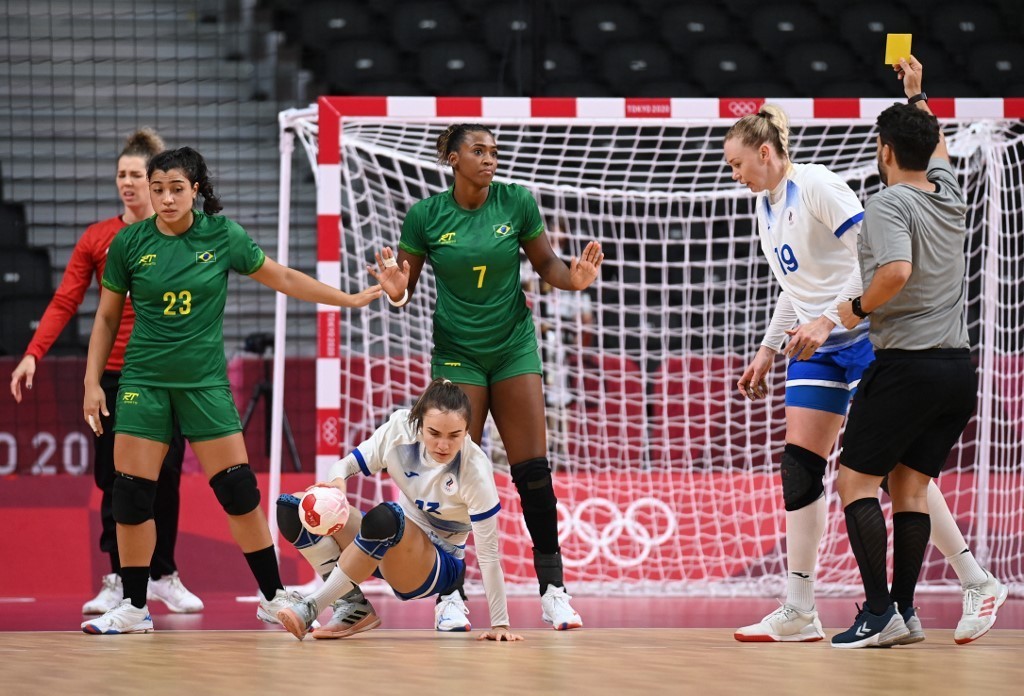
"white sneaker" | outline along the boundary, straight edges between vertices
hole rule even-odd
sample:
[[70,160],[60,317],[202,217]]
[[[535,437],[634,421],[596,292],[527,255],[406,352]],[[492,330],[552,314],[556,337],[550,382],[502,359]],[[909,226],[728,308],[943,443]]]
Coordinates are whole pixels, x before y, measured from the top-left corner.
[[293,591],[290,592],[282,588],[277,590],[273,599],[267,601],[260,591],[256,617],[260,620],[266,623],[279,625],[280,622],[277,617],[278,613],[284,609],[289,608],[293,603],[302,602],[304,598],[297,592]]
[[299,640],[303,640],[314,624],[318,614],[315,603],[307,599],[299,602],[294,602],[277,613],[276,617],[281,625],[283,626]]
[[435,606],[435,627],[437,631],[446,632],[468,632],[472,628],[468,616],[469,611],[464,602],[458,590],[450,594],[440,596],[439,601]]
[[737,629],[734,633],[734,638],[741,642],[810,642],[822,640],[825,635],[816,610],[804,612],[789,604],[784,604],[763,618],[759,623]]
[[178,613],[192,613],[201,612],[204,608],[203,602],[183,585],[176,570],[171,574],[149,582],[147,593],[147,601],[156,600],[162,601],[171,612]]
[[373,629],[380,625],[381,621],[369,601],[357,587],[333,603],[333,615],[326,625],[314,628],[312,634],[315,639],[336,639],[343,638]]
[[123,588],[120,576],[114,572],[103,576],[99,593],[95,597],[84,604],[82,610],[82,614],[103,614],[119,605],[123,598]]
[[1008,588],[986,570],[987,580],[980,584],[965,587],[963,593],[963,613],[954,634],[954,639],[957,644],[967,644],[983,636],[995,623],[997,616],[997,611],[1007,599],[1008,593]]
[[569,602],[572,598],[563,587],[549,585],[541,598],[542,612],[542,620],[552,625],[555,630],[566,630],[583,627],[581,616],[570,606]]
[[154,630],[152,619],[147,607],[135,608],[129,599],[125,598],[115,607],[109,610],[98,618],[81,623],[81,627],[84,633],[109,635],[133,633],[148,633]]

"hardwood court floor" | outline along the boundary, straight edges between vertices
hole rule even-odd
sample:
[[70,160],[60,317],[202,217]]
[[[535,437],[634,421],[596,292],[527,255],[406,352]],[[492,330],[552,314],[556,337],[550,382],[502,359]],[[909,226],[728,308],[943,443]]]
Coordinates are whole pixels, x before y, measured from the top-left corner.
[[736,643],[730,633],[715,629],[632,629],[583,629],[566,633],[537,629],[523,631],[527,641],[513,644],[479,643],[472,634],[441,635],[429,630],[381,629],[341,641],[298,641],[282,631],[165,631],[152,634],[104,637],[68,632],[0,633],[3,693],[118,694],[488,694],[759,694],[985,694],[1017,694],[1024,672],[1020,664],[1024,630],[996,630],[971,647],[956,647],[949,630],[931,630],[925,643],[888,650],[835,650],[825,642],[797,645]]

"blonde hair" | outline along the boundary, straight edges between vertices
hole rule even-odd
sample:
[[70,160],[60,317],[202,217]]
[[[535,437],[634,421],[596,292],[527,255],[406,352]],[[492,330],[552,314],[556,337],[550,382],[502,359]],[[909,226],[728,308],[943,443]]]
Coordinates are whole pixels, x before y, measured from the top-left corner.
[[789,128],[789,119],[781,108],[772,104],[764,104],[756,114],[749,114],[738,120],[726,133],[724,143],[736,137],[743,146],[757,149],[764,143],[770,144],[783,158],[790,159],[789,144],[790,133]]

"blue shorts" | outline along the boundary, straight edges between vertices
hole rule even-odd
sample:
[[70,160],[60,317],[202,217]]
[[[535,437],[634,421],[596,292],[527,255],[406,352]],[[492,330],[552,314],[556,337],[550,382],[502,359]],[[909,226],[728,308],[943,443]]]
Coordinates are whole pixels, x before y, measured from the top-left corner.
[[[460,585],[465,573],[465,560],[457,557],[449,551],[435,543],[435,560],[431,571],[424,583],[417,589],[405,593],[394,590],[395,596],[404,601],[428,597],[436,594],[440,595],[449,594]],[[384,579],[378,567],[372,575]]]
[[864,372],[874,359],[873,347],[866,335],[859,340],[845,347],[829,352],[817,352],[808,360],[790,360],[787,370],[785,394],[785,405],[829,412],[845,416],[851,399]]

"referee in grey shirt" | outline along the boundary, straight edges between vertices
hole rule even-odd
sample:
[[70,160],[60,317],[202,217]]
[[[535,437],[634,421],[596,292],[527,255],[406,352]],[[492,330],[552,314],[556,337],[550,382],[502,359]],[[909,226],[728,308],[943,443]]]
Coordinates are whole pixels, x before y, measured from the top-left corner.
[[[945,141],[921,87],[922,65],[912,56],[894,66],[903,82],[909,103],[892,105],[879,115],[877,149],[879,175],[886,188],[868,200],[858,246],[864,293],[838,307],[841,320],[849,329],[870,315],[870,338],[876,353],[875,362],[865,371],[850,409],[836,485],[843,505],[851,546],[862,576],[867,600],[850,629],[831,638],[833,647],[850,648],[907,644],[925,639],[913,606],[914,593],[930,531],[927,498],[927,483],[937,476],[975,409],[977,378],[971,360],[964,311],[965,284],[965,199],[950,165]],[[886,578],[887,529],[876,491],[886,475],[893,506],[893,579],[891,593]]]

